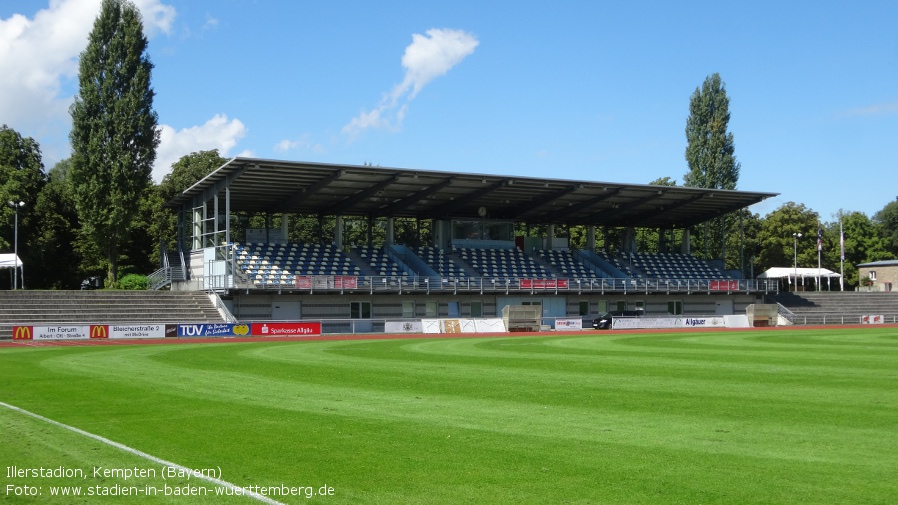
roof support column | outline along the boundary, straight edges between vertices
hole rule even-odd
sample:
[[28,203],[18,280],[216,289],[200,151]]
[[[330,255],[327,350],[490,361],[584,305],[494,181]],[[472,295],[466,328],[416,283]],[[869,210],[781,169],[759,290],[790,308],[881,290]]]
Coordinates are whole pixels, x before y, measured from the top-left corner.
[[595,251],[596,249],[595,239],[596,233],[596,225],[589,225],[587,228],[586,244],[586,248],[590,251]]
[[338,250],[343,250],[343,241],[344,223],[344,219],[342,215],[336,216],[334,239],[334,244]]
[[691,254],[691,230],[688,228],[686,228],[683,233],[683,237],[681,247],[681,254]]
[[[230,190],[229,186],[225,186],[225,217],[224,222],[225,228],[224,232],[225,236],[225,244],[229,246],[228,251],[233,251],[230,247],[231,243],[230,230],[230,218],[231,214],[230,207]],[[231,253],[229,252],[229,258]]]
[[441,220],[433,220],[433,245],[441,249],[447,249],[450,244],[450,222]]
[[281,235],[285,243],[289,243],[289,215],[284,212],[281,216]]
[[386,236],[385,241],[386,245],[393,245],[395,238],[395,218],[391,216],[387,218],[386,229]]
[[553,249],[553,245],[555,237],[555,225],[550,223],[547,227],[547,237],[545,247],[545,249],[549,250]]

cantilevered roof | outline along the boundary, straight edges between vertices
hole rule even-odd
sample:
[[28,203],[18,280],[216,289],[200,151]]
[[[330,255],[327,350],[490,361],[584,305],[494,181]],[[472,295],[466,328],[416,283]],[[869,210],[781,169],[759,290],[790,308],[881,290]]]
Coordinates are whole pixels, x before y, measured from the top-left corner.
[[229,189],[231,211],[384,217],[408,217],[425,219],[473,218],[510,219],[532,223],[663,228],[686,228],[778,195],[767,193],[531,177],[272,160],[239,157],[231,160],[169,202],[170,207],[196,207]]

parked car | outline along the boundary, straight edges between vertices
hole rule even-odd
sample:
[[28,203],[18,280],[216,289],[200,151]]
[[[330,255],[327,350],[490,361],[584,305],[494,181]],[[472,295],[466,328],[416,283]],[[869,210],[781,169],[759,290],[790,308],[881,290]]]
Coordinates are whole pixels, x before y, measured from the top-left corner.
[[608,312],[592,321],[592,327],[595,329],[611,329],[612,322],[612,318],[617,317],[638,317],[644,314],[642,311],[632,310],[626,310],[622,311],[618,311]]
[[99,277],[95,276],[91,276],[83,280],[80,285],[80,290],[95,290],[103,288],[102,282]]

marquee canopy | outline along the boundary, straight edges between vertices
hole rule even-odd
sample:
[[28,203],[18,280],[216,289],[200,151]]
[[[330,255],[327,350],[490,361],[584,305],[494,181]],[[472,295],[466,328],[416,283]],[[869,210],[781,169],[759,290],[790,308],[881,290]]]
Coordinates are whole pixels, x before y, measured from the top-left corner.
[[839,278],[841,275],[825,268],[813,268],[801,267],[797,268],[789,267],[773,267],[757,276],[762,279],[778,278],[813,278],[822,277]]
[[0,254],[0,268],[22,268],[23,264],[20,259],[14,254]]

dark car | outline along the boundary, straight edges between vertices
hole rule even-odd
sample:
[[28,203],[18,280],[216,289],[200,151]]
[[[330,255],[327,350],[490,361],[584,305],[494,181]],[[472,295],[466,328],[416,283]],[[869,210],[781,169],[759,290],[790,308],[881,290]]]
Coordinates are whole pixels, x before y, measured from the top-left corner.
[[595,329],[611,329],[612,322],[612,318],[619,317],[638,317],[642,315],[642,311],[630,310],[626,310],[622,311],[615,311],[606,313],[598,318],[594,319],[591,326]]

